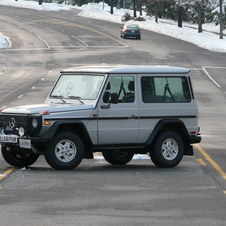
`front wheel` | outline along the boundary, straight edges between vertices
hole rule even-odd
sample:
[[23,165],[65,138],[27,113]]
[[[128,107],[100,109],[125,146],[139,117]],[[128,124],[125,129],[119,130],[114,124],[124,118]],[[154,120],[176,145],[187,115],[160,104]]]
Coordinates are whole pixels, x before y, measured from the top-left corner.
[[84,156],[84,146],[80,138],[80,137],[73,133],[67,132],[61,132],[56,135],[48,147],[46,152],[45,154],[45,158],[48,164],[52,167],[59,170],[67,170],[72,169],[78,166],[82,160]]
[[181,137],[177,132],[171,131],[165,131],[159,135],[155,143],[155,146],[153,151],[151,154],[151,158],[154,164],[159,167],[164,168],[170,167],[174,167],[179,164],[183,157],[184,153],[184,145],[183,141]]
[[103,156],[106,161],[113,165],[124,165],[131,161],[134,155],[134,153],[128,150],[108,150],[110,151],[103,152]]
[[21,148],[14,146],[10,146],[2,145],[1,150],[2,155],[6,162],[13,166],[18,167],[27,167],[31,165],[36,162],[39,157],[39,155],[32,152],[32,150],[28,149]]

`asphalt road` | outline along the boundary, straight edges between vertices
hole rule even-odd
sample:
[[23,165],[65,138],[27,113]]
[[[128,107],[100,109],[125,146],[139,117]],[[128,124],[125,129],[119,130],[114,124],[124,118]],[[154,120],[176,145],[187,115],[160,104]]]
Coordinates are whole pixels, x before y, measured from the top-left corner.
[[90,64],[131,64],[180,66],[187,67],[192,69],[194,87],[199,106],[200,118],[199,122],[203,138],[202,143],[195,148],[195,157],[185,157],[179,166],[173,169],[158,169],[148,160],[133,160],[129,165],[121,167],[115,167],[108,164],[102,159],[90,160],[84,160],[77,169],[70,171],[57,171],[50,168],[42,157],[30,169],[13,169],[0,157],[0,225],[129,225],[212,225],[225,225],[226,219],[225,213],[226,203],[226,144],[226,125],[225,121],[226,109],[226,54],[208,51],[191,44],[173,38],[148,31],[142,30],[142,40],[122,40],[119,36],[119,24],[88,19],[77,16],[77,11],[46,12],[0,6],[0,31],[10,38],[12,45],[10,49],[0,49],[0,106],[8,106],[37,103],[43,102],[60,71],[68,67]]

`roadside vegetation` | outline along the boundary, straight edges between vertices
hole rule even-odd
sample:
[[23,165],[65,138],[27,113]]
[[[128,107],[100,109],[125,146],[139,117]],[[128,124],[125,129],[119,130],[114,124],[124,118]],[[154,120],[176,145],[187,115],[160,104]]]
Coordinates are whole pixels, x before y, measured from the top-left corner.
[[177,21],[178,27],[183,27],[183,22],[189,22],[194,24],[198,24],[198,31],[200,34],[203,30],[202,25],[206,23],[213,23],[216,25],[220,25],[219,35],[220,39],[223,39],[223,30],[226,29],[226,0],[35,0],[41,2],[53,2],[61,4],[76,5],[81,6],[85,4],[92,3],[97,3],[102,2],[108,4],[111,8],[110,13],[114,15],[114,7],[132,9],[133,11],[133,15],[128,14],[128,13],[123,16],[122,21],[127,21],[132,19],[138,21],[144,21],[143,14],[144,13],[149,16],[155,16],[155,22],[158,23],[158,18],[164,19],[168,19],[172,20]]

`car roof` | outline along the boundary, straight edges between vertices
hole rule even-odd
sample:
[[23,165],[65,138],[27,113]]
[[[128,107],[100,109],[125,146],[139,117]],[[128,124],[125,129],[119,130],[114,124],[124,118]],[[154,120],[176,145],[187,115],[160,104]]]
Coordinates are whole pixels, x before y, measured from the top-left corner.
[[190,69],[181,67],[160,66],[151,66],[131,65],[122,65],[110,66],[112,65],[106,66],[99,66],[93,65],[95,66],[89,66],[75,67],[63,70],[61,73],[92,73],[111,74],[186,74],[190,72]]
[[136,24],[126,24],[127,27],[140,27]]

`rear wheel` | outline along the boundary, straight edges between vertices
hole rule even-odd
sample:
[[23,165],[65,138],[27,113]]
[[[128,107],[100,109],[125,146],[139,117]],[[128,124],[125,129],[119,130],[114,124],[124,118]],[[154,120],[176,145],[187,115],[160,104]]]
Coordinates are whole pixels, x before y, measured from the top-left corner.
[[27,167],[31,165],[36,162],[39,157],[39,155],[33,153],[32,150],[28,149],[19,148],[19,147],[10,146],[2,145],[1,149],[2,155],[6,162],[13,166],[18,167]]
[[128,150],[108,150],[110,151],[103,152],[103,156],[106,161],[113,165],[124,165],[131,161],[134,155],[134,153]]
[[159,135],[155,143],[155,146],[153,151],[151,154],[151,158],[153,162],[156,166],[164,168],[169,167],[174,167],[179,164],[183,157],[184,153],[184,145],[183,141],[181,137],[177,132],[171,131],[165,131]]
[[45,158],[48,164],[55,169],[64,170],[72,169],[78,166],[82,160],[84,156],[84,146],[80,138],[76,134],[68,132],[61,132],[56,135],[50,144],[45,154]]

